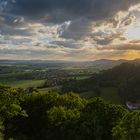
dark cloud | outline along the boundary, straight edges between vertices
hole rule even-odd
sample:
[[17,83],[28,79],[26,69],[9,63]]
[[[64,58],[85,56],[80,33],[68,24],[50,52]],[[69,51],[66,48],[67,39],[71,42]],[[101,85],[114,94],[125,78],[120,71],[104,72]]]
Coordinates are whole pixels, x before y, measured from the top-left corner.
[[52,46],[57,46],[66,48],[70,48],[75,49],[75,50],[80,48],[82,45],[82,44],[74,42],[76,41],[74,40],[69,40],[65,41],[55,41],[50,43],[54,45]]
[[13,28],[12,26],[8,26],[3,24],[1,25],[0,26],[0,34],[5,35],[9,35],[16,36],[14,35],[19,36],[17,35],[22,36],[31,36],[32,35],[32,31],[28,29],[24,29],[20,28],[22,29],[18,28]]
[[60,37],[63,37],[68,39],[69,38],[74,39],[76,40],[81,38],[85,36],[89,36],[87,35],[91,34],[91,28],[92,24],[91,21],[88,20],[84,18],[80,18],[78,19],[70,22],[66,22],[61,25],[58,31]]
[[5,28],[5,27],[1,30],[3,36],[4,35],[16,35],[25,36],[29,35],[28,30],[19,30],[17,29],[13,30],[12,28],[8,27]]
[[[55,22],[61,20],[65,21],[74,17],[81,16],[95,20],[103,19],[109,17],[113,16],[116,12],[123,10],[126,10],[132,5],[140,2],[140,0],[16,0],[16,3],[12,3],[13,6],[10,11],[16,14],[20,14],[28,17],[30,16],[33,18],[40,17],[40,19],[42,15],[48,15],[48,20],[51,20]],[[64,14],[66,15],[68,16],[64,16]]]
[[94,32],[96,33],[92,34],[91,38],[95,41],[97,41],[95,42],[99,45],[111,45],[112,42],[116,39],[118,39],[120,41],[125,41],[126,39],[121,32],[115,32],[117,33],[110,32],[110,34],[105,33],[101,31],[97,32],[98,33]]
[[0,13],[0,34],[5,35],[12,35],[27,36],[31,36],[32,34],[32,30],[26,27],[28,26],[26,24],[23,17],[11,15],[12,14],[5,14],[1,13],[3,14]]

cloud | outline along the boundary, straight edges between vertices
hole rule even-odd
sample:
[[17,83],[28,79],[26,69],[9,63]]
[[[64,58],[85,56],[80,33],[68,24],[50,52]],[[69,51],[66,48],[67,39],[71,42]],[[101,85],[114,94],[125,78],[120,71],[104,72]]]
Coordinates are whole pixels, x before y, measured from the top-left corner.
[[112,58],[123,57],[127,57],[126,52],[131,51],[139,52],[139,48],[140,44],[139,41],[133,40],[128,39],[124,33],[128,27],[133,25],[140,12],[137,10],[137,6],[133,6],[140,2],[140,0],[84,0],[0,0],[0,58],[4,58],[35,59],[43,59],[84,60],[96,59],[105,58]]
[[[139,0],[130,0],[132,1],[126,0],[82,0],[38,0],[16,0],[16,1],[11,9],[12,12],[27,16],[31,15],[33,17],[40,17],[43,15],[48,15],[48,20],[51,19],[55,19],[56,15],[58,15],[58,11],[59,13],[59,17],[56,17],[64,21],[68,20],[68,16],[71,19],[72,17],[83,16],[90,19],[97,20],[104,19],[110,17],[114,15],[119,11],[126,11],[132,5],[136,4],[140,2]],[[64,15],[64,12],[67,16],[61,17],[61,14]]]
[[78,40],[76,39],[81,39],[83,37],[90,35],[91,33],[92,22],[89,20],[85,18],[80,18],[72,21],[64,22],[63,25],[62,23],[58,29],[59,36],[63,38],[73,39]]
[[135,50],[140,50],[140,40],[132,40],[134,41],[130,41],[125,43],[113,44],[107,45],[102,47],[100,46],[97,47],[98,50],[126,50],[124,51],[133,50],[137,51]]

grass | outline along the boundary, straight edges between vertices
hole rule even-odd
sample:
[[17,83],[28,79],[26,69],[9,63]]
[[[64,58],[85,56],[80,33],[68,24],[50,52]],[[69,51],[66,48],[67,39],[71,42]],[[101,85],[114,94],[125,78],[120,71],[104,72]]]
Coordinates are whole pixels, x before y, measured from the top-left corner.
[[37,90],[41,93],[45,93],[51,90],[48,89],[50,88],[42,88]]
[[61,86],[57,86],[53,87],[44,88],[40,88],[37,90],[41,93],[45,93],[50,91],[55,92],[61,92]]
[[78,80],[82,80],[90,78],[92,76],[76,76],[77,81]]
[[81,93],[80,96],[80,97],[88,99],[89,98],[95,97],[96,95],[96,93],[92,91],[88,91],[88,92]]
[[[121,100],[119,96],[116,88],[110,87],[106,87],[108,88],[102,88],[100,89],[101,91],[100,97],[107,101],[117,104],[120,104]],[[82,93],[79,95],[84,98],[86,98],[89,99],[87,98],[97,97],[97,94],[93,91],[90,91]]]
[[80,70],[82,69],[78,67],[69,66],[61,68],[63,70],[75,71],[76,70]]
[[22,80],[18,81],[0,81],[0,84],[10,86],[16,88],[22,88],[35,87],[41,86],[45,81],[46,80]]
[[109,101],[114,102],[112,103],[120,104],[120,100],[121,100],[119,96],[116,88],[110,87],[106,87],[108,88],[102,88],[101,91],[101,97],[106,100]]

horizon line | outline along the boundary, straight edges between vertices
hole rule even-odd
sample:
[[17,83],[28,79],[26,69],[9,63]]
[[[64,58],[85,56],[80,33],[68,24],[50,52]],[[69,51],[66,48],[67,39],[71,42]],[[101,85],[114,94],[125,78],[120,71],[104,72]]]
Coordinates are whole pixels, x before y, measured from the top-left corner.
[[54,60],[40,59],[19,59],[21,60],[15,59],[0,59],[0,61],[52,61],[65,62],[91,62],[103,60],[114,61],[124,61],[122,60],[127,61],[132,61],[140,59],[140,58],[135,58],[137,59],[102,59],[88,60],[75,60],[77,61],[71,60],[60,60],[58,59]]

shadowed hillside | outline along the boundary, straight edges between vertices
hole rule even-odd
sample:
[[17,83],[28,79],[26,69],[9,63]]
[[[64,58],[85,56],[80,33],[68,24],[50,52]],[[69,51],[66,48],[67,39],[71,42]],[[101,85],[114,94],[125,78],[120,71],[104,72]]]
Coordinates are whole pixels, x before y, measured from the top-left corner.
[[[120,98],[121,102],[124,103],[129,100],[129,101],[133,101],[140,100],[140,65],[132,63],[124,63],[111,69],[102,71],[98,74],[94,74],[91,78],[79,81],[76,80],[70,81],[64,84],[62,88],[64,92],[67,91],[72,91],[80,93],[82,95],[84,94],[82,93],[90,92],[91,97],[94,96],[102,96],[102,95],[105,90],[108,90],[108,92],[112,92],[112,97],[117,95],[114,94],[117,94]],[[86,94],[83,95],[86,97]],[[111,90],[112,88],[112,91]]]

